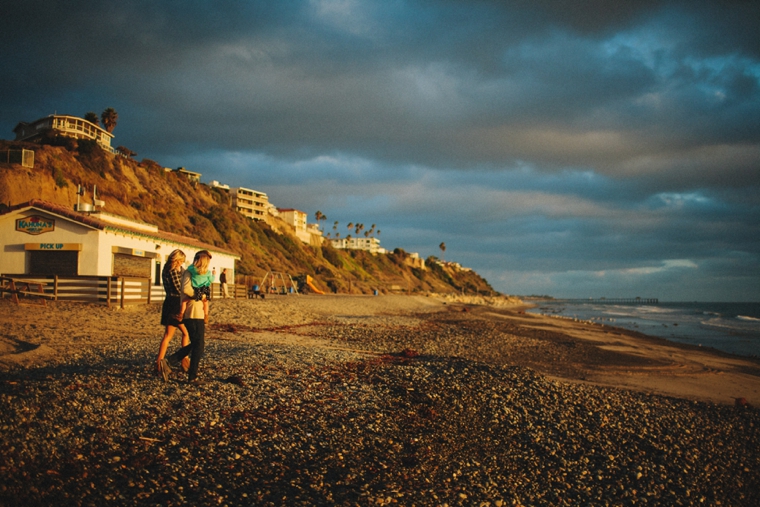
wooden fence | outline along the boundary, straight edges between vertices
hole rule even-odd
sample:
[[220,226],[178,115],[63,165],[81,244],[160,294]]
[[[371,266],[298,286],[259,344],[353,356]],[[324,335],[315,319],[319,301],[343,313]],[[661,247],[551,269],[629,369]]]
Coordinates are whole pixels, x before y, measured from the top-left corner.
[[[149,278],[129,277],[113,277],[81,276],[71,277],[18,275],[28,281],[40,283],[49,300],[61,301],[84,302],[110,305],[117,305],[122,308],[129,305],[149,304],[155,302],[162,302],[166,296],[162,285],[155,285]],[[244,285],[228,284],[228,293],[231,298],[239,298],[243,299],[248,297],[248,288]],[[223,297],[220,283],[213,283],[211,289],[212,299]],[[17,275],[8,275],[12,277]]]

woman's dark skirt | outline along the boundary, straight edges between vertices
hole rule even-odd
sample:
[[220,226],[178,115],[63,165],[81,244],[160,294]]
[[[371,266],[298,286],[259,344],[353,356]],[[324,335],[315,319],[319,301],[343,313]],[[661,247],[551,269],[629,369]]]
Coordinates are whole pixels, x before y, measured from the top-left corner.
[[182,317],[180,313],[181,307],[181,297],[179,296],[167,295],[163,303],[161,317],[161,326],[169,326],[178,327],[182,322]]

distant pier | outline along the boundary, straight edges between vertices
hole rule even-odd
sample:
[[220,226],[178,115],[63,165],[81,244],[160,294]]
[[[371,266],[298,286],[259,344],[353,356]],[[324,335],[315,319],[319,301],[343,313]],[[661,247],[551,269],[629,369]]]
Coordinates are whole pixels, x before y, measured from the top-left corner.
[[659,300],[656,298],[644,298],[637,297],[633,298],[602,298],[594,299],[596,298],[576,299],[548,299],[544,301],[551,302],[566,303],[570,304],[577,303],[613,304],[659,304]]

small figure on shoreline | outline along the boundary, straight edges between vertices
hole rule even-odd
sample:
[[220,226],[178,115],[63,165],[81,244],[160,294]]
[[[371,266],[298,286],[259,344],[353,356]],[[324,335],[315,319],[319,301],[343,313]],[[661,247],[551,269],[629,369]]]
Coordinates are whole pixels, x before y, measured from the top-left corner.
[[229,296],[228,292],[227,277],[227,268],[223,268],[221,273],[220,276],[220,281],[222,296],[224,298],[228,298]]

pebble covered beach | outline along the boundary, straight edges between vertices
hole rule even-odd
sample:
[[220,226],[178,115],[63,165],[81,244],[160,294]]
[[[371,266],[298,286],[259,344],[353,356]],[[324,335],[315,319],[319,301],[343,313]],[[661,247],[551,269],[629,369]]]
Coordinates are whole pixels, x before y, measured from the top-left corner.
[[[1,300],[3,315],[0,431],[0,505],[548,505],[760,505],[760,416],[752,404],[720,403],[595,384],[584,380],[596,368],[615,364],[625,369],[658,367],[657,362],[601,349],[565,333],[519,325],[523,317],[497,307],[472,306],[422,298],[319,298],[297,296],[255,301],[214,301],[201,374],[204,385],[188,385],[178,370],[166,383],[153,369],[160,333],[158,305],[123,310],[53,302],[28,318],[29,306],[16,306]],[[759,375],[751,363],[742,365],[741,375]]]

